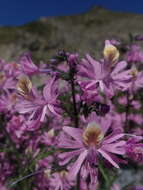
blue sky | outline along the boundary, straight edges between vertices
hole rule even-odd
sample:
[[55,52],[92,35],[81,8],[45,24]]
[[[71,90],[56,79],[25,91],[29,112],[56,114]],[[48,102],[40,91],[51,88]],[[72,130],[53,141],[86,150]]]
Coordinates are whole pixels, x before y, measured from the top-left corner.
[[117,11],[131,12],[138,13],[143,13],[143,0],[0,0],[0,25],[21,25],[30,21],[36,20],[40,17],[45,16],[69,15],[76,14],[87,11],[88,9],[94,5],[99,5],[112,10]]

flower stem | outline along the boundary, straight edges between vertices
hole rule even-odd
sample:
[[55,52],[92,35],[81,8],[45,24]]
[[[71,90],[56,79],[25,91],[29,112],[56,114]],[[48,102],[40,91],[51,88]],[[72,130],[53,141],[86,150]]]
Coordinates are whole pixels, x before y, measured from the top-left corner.
[[75,74],[75,68],[72,64],[68,62],[68,58],[67,60],[68,65],[69,63],[69,72],[70,80],[72,95],[73,109],[74,115],[73,113],[73,117],[75,126],[75,128],[78,128],[78,114],[76,100],[75,85],[75,78],[74,80]]
[[19,179],[15,181],[8,185],[11,187],[24,180],[38,174],[42,173],[44,170],[41,170],[37,171],[22,177]]
[[109,186],[110,182],[110,181],[107,175],[106,174],[102,164],[99,163],[99,169],[104,179],[107,186]]
[[131,101],[129,97],[130,95],[128,90],[126,93],[127,102],[125,114],[125,131],[127,131],[128,133],[129,127],[129,117],[128,119],[129,115],[130,107]]
[[79,170],[77,177],[77,181],[76,190],[80,190],[80,172]]

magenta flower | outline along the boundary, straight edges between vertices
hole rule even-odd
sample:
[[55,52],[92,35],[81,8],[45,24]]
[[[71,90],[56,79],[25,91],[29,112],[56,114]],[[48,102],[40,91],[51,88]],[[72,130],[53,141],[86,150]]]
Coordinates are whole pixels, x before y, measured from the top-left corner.
[[0,89],[3,90],[7,91],[9,89],[15,89],[16,80],[15,82],[14,79],[12,76],[6,75],[8,74],[4,72],[0,72]]
[[16,144],[17,148],[24,142],[24,140],[28,139],[28,133],[26,133],[27,131],[27,126],[25,124],[25,118],[22,116],[13,116],[11,120],[8,123],[6,127],[7,132],[10,134],[12,141]]
[[57,99],[59,95],[58,92],[56,76],[48,81],[50,82],[44,87],[43,92],[43,96],[39,96],[34,89],[33,87],[32,89],[32,84],[30,80],[26,77],[20,79],[18,84],[17,89],[24,99],[20,99],[19,103],[17,105],[17,111],[23,114],[30,114],[30,116],[27,124],[28,124],[30,129],[32,130],[35,129],[35,126],[39,127],[40,122],[44,122],[45,118],[45,116],[51,114],[51,113],[57,116],[61,116],[59,115],[60,113],[59,102]]
[[[135,109],[140,109],[141,107],[141,103],[139,101],[135,100],[133,100],[132,102],[131,100],[130,106],[131,106]],[[120,104],[121,104],[125,106],[128,104],[128,101],[126,96],[122,96],[118,98],[119,105]]]
[[92,176],[91,177],[95,179],[97,177],[97,173],[96,170],[93,174],[93,168],[95,168],[95,166],[98,166],[98,162],[99,156],[100,155],[104,158],[111,164],[115,167],[119,169],[118,163],[118,159],[116,155],[124,155],[125,153],[125,146],[126,142],[120,139],[125,135],[120,133],[117,133],[119,134],[113,133],[111,134],[106,136],[106,130],[102,129],[94,122],[88,124],[87,128],[85,129],[86,130],[69,127],[63,127],[64,134],[62,132],[61,137],[59,143],[59,147],[68,149],[72,149],[73,150],[69,152],[61,153],[59,156],[61,160],[61,164],[65,164],[69,162],[72,158],[78,157],[74,164],[73,165],[70,171],[70,177],[75,178],[83,164],[85,165],[83,166],[88,166],[88,172],[90,172]]
[[91,95],[95,97],[99,92],[99,91],[104,93],[110,96],[113,96],[115,91],[118,90],[120,90],[124,91],[128,89],[131,84],[130,82],[131,82],[132,75],[130,74],[130,70],[125,70],[126,66],[127,68],[127,63],[124,61],[119,62],[113,65],[110,64],[105,60],[101,62],[99,62],[93,59],[90,55],[86,55],[86,59],[83,59],[80,66],[79,64],[78,75],[85,78],[79,78],[78,81],[85,95],[85,97],[89,94],[90,97]]
[[143,52],[140,47],[140,46],[133,44],[135,45],[132,45],[126,55],[127,61],[130,62],[134,62],[132,63],[137,62],[143,62]]
[[56,144],[56,140],[55,133],[54,129],[49,130],[48,132],[44,132],[42,136],[42,143],[46,145],[47,146],[52,146],[50,145],[55,146]]
[[51,173],[51,165],[52,167],[51,163],[53,162],[53,157],[49,156],[47,157],[46,157],[43,159],[38,161],[36,167],[38,173],[39,170],[39,174],[37,175],[35,175],[35,179],[34,182],[37,188],[36,188],[37,190],[44,189],[42,190],[47,189],[49,189]]
[[131,71],[131,75],[133,76],[132,83],[130,87],[131,94],[132,93],[133,93],[139,89],[143,88],[143,72],[141,71],[137,71],[139,70],[135,67],[137,66],[132,66]]
[[14,113],[16,111],[15,108],[16,103],[18,99],[17,94],[13,92],[14,93],[10,93],[8,90],[7,93],[4,94],[4,93],[1,95],[0,100],[0,111],[4,111],[5,112],[10,111],[8,112]]
[[71,188],[74,184],[74,182],[70,179],[68,177],[68,172],[64,170],[63,170],[59,172],[57,172],[52,174],[50,181],[50,186],[51,186],[50,190],[70,190]]
[[125,149],[126,147],[126,153],[128,156],[130,158],[135,161],[143,163],[143,146],[142,142],[139,142],[143,139],[141,138],[130,138],[127,142]]
[[31,58],[31,55],[28,53],[25,54],[20,57],[19,63],[21,67],[22,72],[28,75],[38,74],[37,73],[39,72],[39,68],[34,64]]

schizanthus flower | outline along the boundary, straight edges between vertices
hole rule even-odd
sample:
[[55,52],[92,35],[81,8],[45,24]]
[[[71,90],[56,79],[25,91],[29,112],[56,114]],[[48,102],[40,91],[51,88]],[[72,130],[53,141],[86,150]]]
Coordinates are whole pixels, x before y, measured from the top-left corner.
[[63,132],[61,135],[60,141],[59,143],[59,147],[69,149],[73,149],[69,152],[61,153],[59,156],[61,160],[61,164],[65,164],[67,163],[72,159],[78,156],[70,171],[70,177],[75,178],[80,170],[82,166],[86,167],[87,172],[89,172],[91,176],[91,181],[95,181],[97,177],[97,169],[100,157],[101,156],[106,160],[112,165],[117,168],[119,168],[118,161],[118,157],[115,155],[124,155],[125,153],[125,146],[126,142],[120,139],[125,135],[122,133],[118,134],[117,132],[109,134],[111,135],[106,135],[107,131],[101,128],[101,126],[94,122],[88,124],[87,128],[83,129],[79,129],[70,127],[63,127]]

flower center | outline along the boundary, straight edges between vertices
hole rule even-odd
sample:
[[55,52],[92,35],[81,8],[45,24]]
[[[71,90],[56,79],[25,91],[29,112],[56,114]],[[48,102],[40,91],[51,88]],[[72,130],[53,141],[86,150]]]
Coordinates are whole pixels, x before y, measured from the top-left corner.
[[17,84],[17,89],[20,94],[25,97],[29,97],[30,95],[30,93],[32,89],[32,83],[28,77],[26,76],[21,76]]
[[67,176],[68,172],[66,170],[62,170],[61,172],[60,170],[60,176],[63,178]]
[[134,78],[137,76],[138,72],[139,71],[135,68],[133,68],[130,73]]
[[88,146],[93,146],[91,147],[95,146],[98,147],[100,144],[104,136],[102,131],[100,127],[94,122],[93,122],[89,124],[88,125],[83,134],[83,140],[84,144]]
[[107,44],[109,45],[105,45],[105,47],[103,51],[103,53],[105,60],[106,60],[112,64],[116,63],[118,61],[119,57],[119,52],[116,47],[111,44]]
[[44,175],[46,178],[50,178],[51,176],[51,170],[49,169],[45,169],[44,171]]

